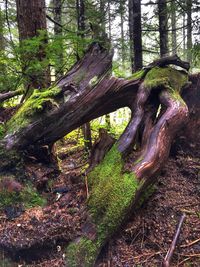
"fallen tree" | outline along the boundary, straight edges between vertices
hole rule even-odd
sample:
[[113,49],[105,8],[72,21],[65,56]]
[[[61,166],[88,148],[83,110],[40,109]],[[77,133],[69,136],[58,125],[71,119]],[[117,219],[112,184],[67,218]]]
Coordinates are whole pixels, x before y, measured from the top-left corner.
[[[52,162],[52,147],[55,142],[76,128],[93,119],[111,112],[119,108],[127,106],[131,109],[132,113],[131,119],[123,134],[113,145],[109,142],[109,152],[106,145],[101,152],[101,162],[94,162],[93,167],[88,174],[88,185],[90,195],[86,205],[87,217],[82,225],[82,232],[80,236],[69,237],[69,243],[66,247],[66,260],[67,266],[93,266],[101,249],[107,241],[127,219],[130,213],[140,206],[152,191],[152,187],[156,180],[156,174],[162,167],[168,156],[173,139],[183,126],[190,122],[191,127],[196,128],[194,121],[199,123],[199,93],[198,89],[199,81],[199,76],[189,76],[188,72],[189,66],[187,62],[183,62],[176,56],[163,59],[154,62],[145,69],[135,74],[128,80],[117,78],[110,76],[113,52],[108,51],[95,43],[91,45],[83,58],[74,65],[72,69],[49,89],[42,92],[35,90],[33,94],[19,109],[16,113],[5,125],[1,125],[0,154],[1,165],[0,170],[1,179],[14,179],[16,183],[25,183],[26,179],[24,169],[25,162],[28,157],[33,157],[44,162]],[[25,201],[29,192],[24,186],[23,195],[17,190],[10,192],[8,188],[6,193],[10,196],[14,194],[15,200]],[[127,171],[124,167],[124,158],[134,151],[135,159],[131,165],[131,170]],[[190,98],[197,93],[198,98],[191,102]],[[168,65],[183,67],[181,71]],[[27,201],[32,201],[30,196]],[[185,96],[185,102],[181,96]]]

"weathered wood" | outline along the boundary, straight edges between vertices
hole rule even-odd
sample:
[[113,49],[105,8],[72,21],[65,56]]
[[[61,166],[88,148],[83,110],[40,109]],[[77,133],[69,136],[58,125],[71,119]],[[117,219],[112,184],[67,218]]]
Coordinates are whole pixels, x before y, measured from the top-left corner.
[[186,70],[188,71],[190,67],[190,64],[188,62],[184,61],[183,61],[176,55],[171,55],[173,56],[169,56],[163,57],[154,61],[150,64],[145,67],[144,69],[150,69],[157,66],[160,67],[161,67],[171,64],[181,67]]
[[89,168],[88,168],[87,172],[89,172],[102,161],[105,155],[110,149],[115,142],[116,141],[112,136],[108,134],[106,130],[102,128],[100,128],[99,131],[99,137],[95,142],[93,146],[91,151]]

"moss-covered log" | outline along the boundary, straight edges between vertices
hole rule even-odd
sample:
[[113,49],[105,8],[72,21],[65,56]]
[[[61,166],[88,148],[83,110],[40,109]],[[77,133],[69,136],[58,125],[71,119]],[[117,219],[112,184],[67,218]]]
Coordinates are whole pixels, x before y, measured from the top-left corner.
[[[93,225],[86,235],[70,244],[67,249],[67,262],[69,267],[81,266],[85,267],[93,266],[98,254],[102,247],[111,235],[119,228],[131,212],[137,208],[152,191],[155,180],[155,175],[161,168],[168,155],[173,137],[187,119],[188,115],[188,110],[187,106],[180,96],[180,90],[187,82],[187,75],[171,68],[160,68],[156,67],[149,72],[140,86],[133,107],[133,115],[131,121],[118,141],[107,154],[102,163],[97,166],[89,175],[89,185],[90,197],[88,201],[88,210],[89,214],[88,225]],[[127,173],[124,169],[123,153],[133,149],[136,134],[142,121],[144,113],[144,106],[150,94],[154,89],[159,96],[160,102],[163,106],[165,110],[160,118],[154,118],[156,124],[151,128],[148,139],[144,147],[141,147],[141,151],[140,155],[133,164],[132,171]],[[87,230],[90,227],[85,226]]]
[[[188,116],[187,97],[185,103],[181,96],[183,88],[188,88],[188,73],[165,65],[172,63],[188,70],[188,65],[177,58],[172,61],[167,59],[161,64],[153,64],[147,69],[135,74],[128,80],[120,79],[109,76],[112,62],[112,53],[104,49],[97,44],[93,44],[82,59],[62,78],[53,86],[46,91],[41,92],[37,91],[26,101],[14,116],[2,127],[0,141],[0,174],[3,178],[7,172],[11,175],[23,172],[24,159],[27,155],[32,154],[39,156],[56,141],[74,129],[91,120],[100,116],[111,112],[121,107],[128,106],[132,112],[132,116],[130,122],[122,135],[107,153],[103,161],[88,174],[89,198],[86,204],[88,217],[82,227],[82,234],[70,242],[66,249],[66,261],[68,267],[86,267],[93,266],[102,247],[135,209],[139,207],[146,197],[151,193],[153,185],[156,179],[156,174],[161,168],[168,156],[173,139],[182,126],[187,122]],[[136,157],[129,171],[125,170],[124,163],[124,157],[137,148]],[[138,134],[141,138],[136,141]],[[140,142],[137,146],[135,141]]]

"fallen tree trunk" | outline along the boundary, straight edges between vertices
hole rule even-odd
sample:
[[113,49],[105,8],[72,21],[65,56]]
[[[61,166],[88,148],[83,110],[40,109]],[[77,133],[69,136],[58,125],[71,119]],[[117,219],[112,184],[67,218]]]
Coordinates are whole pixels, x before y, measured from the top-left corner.
[[[132,117],[123,134],[107,153],[104,158],[97,159],[98,163],[102,160],[88,175],[89,198],[86,205],[87,217],[82,226],[82,233],[67,246],[66,253],[67,266],[93,266],[96,259],[102,247],[127,218],[131,212],[137,208],[152,191],[152,187],[156,179],[156,174],[162,167],[168,156],[173,139],[182,126],[187,122],[189,113],[187,105],[181,97],[182,88],[188,86],[188,73],[184,71],[179,71],[167,65],[172,63],[187,69],[189,65],[177,58],[172,60],[166,58],[164,62],[154,64],[146,70],[137,73],[129,80],[120,79],[108,76],[112,61],[112,53],[104,49],[97,44],[93,44],[86,53],[83,59],[76,63],[70,71],[53,86],[44,92],[35,92],[22,106],[15,115],[7,123],[2,131],[0,146],[0,157],[1,161],[0,174],[3,178],[5,172],[11,175],[23,172],[24,160],[28,154],[40,157],[45,153],[49,152],[53,143],[71,131],[95,118],[113,111],[121,107],[128,106],[132,112]],[[139,133],[140,137],[137,156],[129,171],[124,169],[124,156],[128,154],[135,149],[136,137]]]

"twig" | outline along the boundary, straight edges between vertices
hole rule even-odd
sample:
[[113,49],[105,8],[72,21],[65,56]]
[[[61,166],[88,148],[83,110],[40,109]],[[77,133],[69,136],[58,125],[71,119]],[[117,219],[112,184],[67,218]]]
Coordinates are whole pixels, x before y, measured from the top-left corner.
[[173,255],[176,245],[178,238],[179,237],[181,228],[184,220],[186,216],[184,213],[181,217],[180,221],[179,222],[178,227],[172,242],[170,247],[164,259],[162,266],[165,267],[169,267],[170,265],[170,261]]
[[137,260],[143,257],[147,257],[150,256],[150,257],[164,253],[161,251],[157,251],[159,252],[152,253],[148,253],[137,256],[132,257],[135,259],[133,260]]
[[88,183],[87,175],[85,172],[85,182],[86,192],[86,196],[88,200],[89,196]]
[[198,239],[197,239],[188,244],[184,245],[181,245],[181,248],[183,248],[191,246],[199,242],[200,242],[200,238]]
[[182,266],[183,263],[191,259],[189,256],[188,258],[187,258],[183,260],[179,263],[178,262],[178,266]]
[[196,253],[198,254],[181,254],[179,253],[178,255],[186,257],[200,257],[200,254]]

